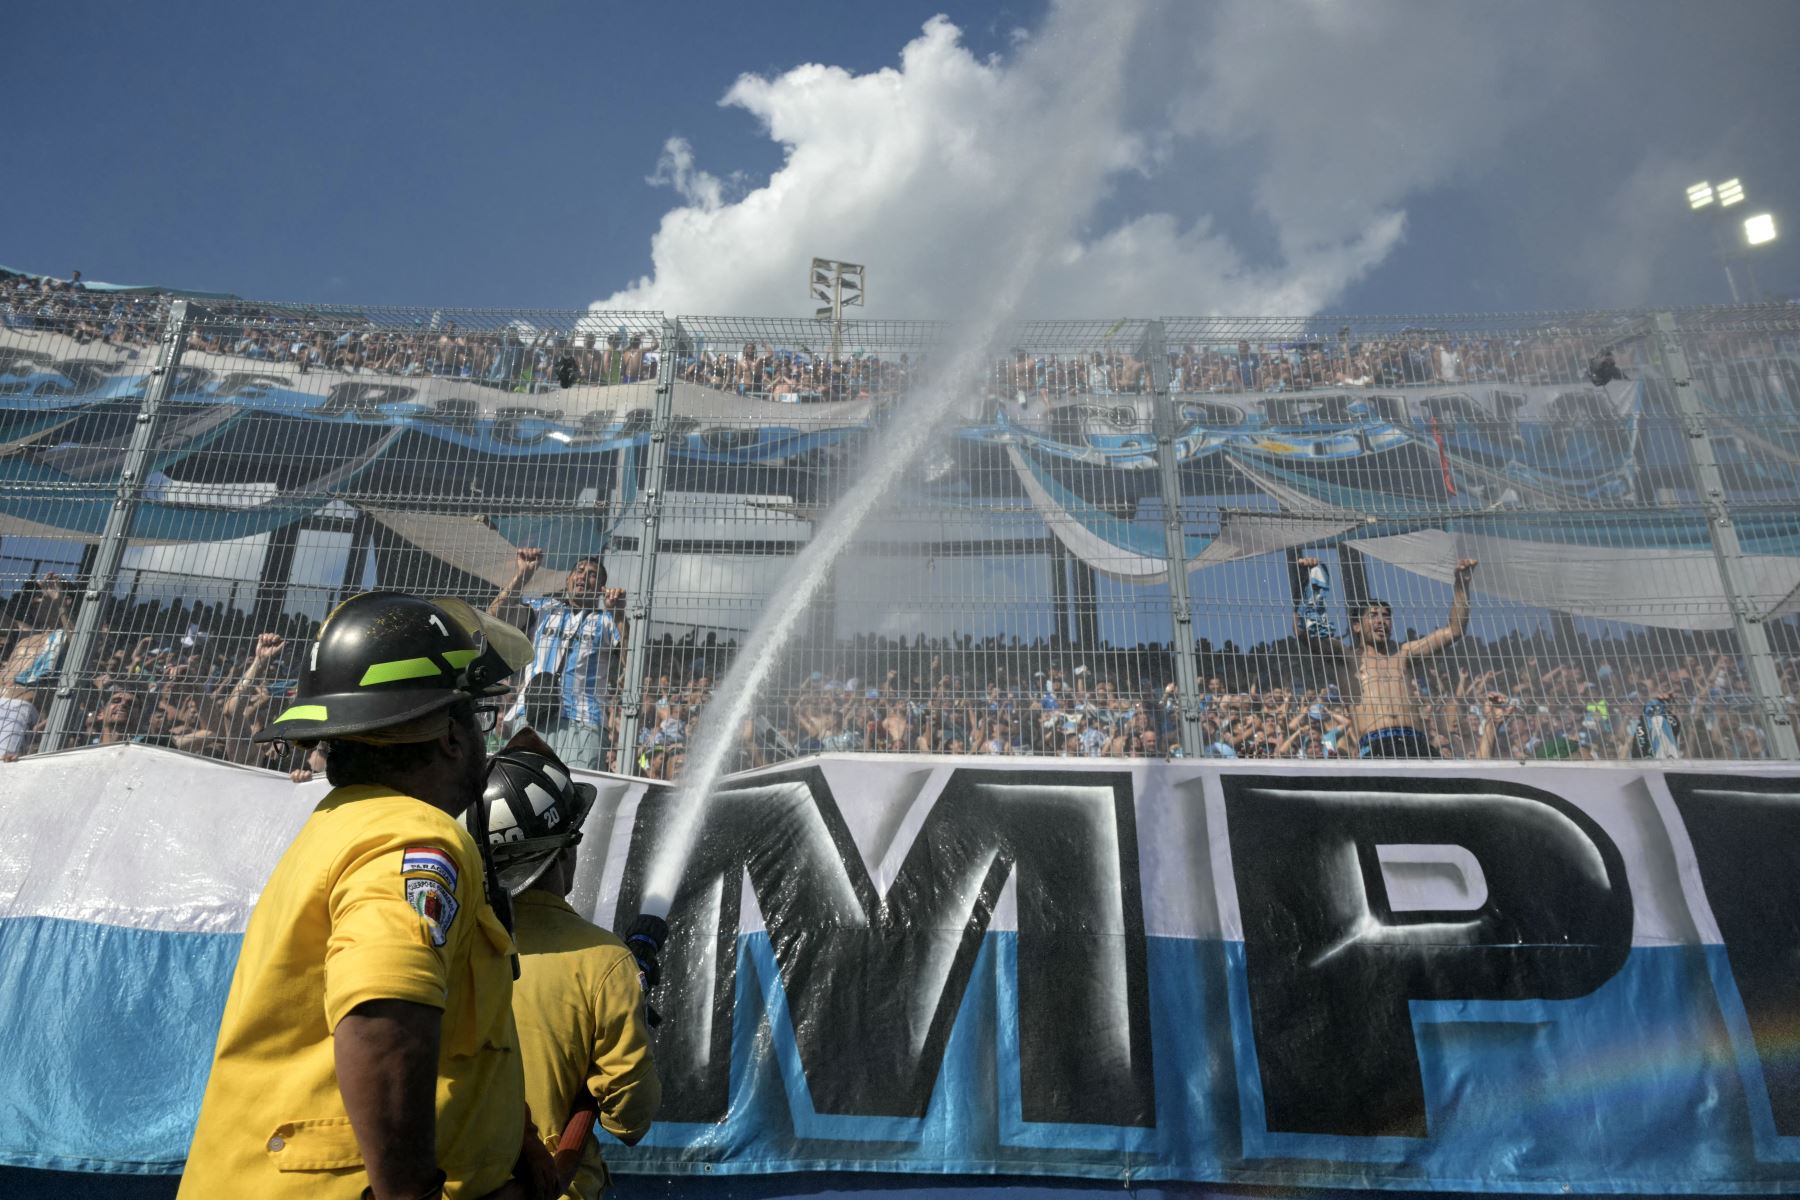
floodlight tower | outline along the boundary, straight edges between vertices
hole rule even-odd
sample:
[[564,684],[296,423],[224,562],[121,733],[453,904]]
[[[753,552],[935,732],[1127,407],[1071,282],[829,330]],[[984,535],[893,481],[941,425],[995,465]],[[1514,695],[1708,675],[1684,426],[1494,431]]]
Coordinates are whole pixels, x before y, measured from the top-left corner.
[[[1742,226],[1745,240],[1748,246],[1755,247],[1773,242],[1779,237],[1773,213],[1763,212],[1745,219]],[[1746,255],[1746,265],[1750,275],[1751,292],[1754,300],[1760,301],[1762,297],[1756,275],[1754,259]]]
[[[1777,232],[1773,214],[1764,212],[1737,223],[1735,213],[1714,225],[1715,248],[1725,272],[1733,303],[1743,302],[1732,264],[1732,258],[1742,256],[1749,275],[1751,301],[1760,300],[1760,290],[1756,283],[1753,261],[1737,246],[1740,238],[1744,247],[1759,246],[1776,240]],[[1747,198],[1740,179],[1734,177],[1714,187],[1709,181],[1702,181],[1690,186],[1686,193],[1691,212],[1698,212],[1714,208],[1721,216]]]
[[861,306],[864,302],[864,265],[813,257],[809,272],[809,291],[812,298],[827,303],[815,311],[815,319],[832,321],[831,362],[836,363],[841,356],[842,309],[851,305]]

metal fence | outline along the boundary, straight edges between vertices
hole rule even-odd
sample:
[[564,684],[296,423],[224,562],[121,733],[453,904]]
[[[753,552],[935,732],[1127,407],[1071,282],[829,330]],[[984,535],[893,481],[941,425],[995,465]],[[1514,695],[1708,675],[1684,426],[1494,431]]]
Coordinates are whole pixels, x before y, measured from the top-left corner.
[[[1473,317],[1041,322],[1006,329],[973,376],[946,377],[963,331],[932,323],[852,322],[837,332],[815,321],[597,312],[376,310],[196,301],[0,277],[0,586],[11,628],[0,696],[0,749],[15,753],[131,738],[282,769],[298,765],[247,740],[293,689],[304,644],[333,602],[373,586],[493,601],[528,548],[543,551],[525,596],[556,595],[579,558],[601,555],[629,628],[604,690],[613,766],[665,777],[679,770],[688,738],[750,629],[791,597],[793,560],[908,429],[932,431],[830,570],[738,738],[738,766],[822,750],[1133,756],[1343,757],[1368,733],[1409,727],[1443,756],[1556,759],[1794,757],[1800,662],[1800,314],[1790,307]],[[1456,563],[1473,558],[1465,632],[1455,596]],[[1400,653],[1376,653],[1381,600]]]

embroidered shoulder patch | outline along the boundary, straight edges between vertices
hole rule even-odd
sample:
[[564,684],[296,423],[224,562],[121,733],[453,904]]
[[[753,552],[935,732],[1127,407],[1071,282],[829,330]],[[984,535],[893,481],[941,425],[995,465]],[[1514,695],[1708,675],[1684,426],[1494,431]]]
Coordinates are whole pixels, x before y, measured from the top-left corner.
[[446,850],[429,846],[415,846],[404,849],[401,867],[401,874],[408,879],[434,877],[452,892],[456,890],[459,878],[457,866],[452,856]]
[[438,880],[430,878],[408,878],[405,882],[406,901],[420,916],[428,928],[432,944],[438,947],[445,945],[459,907],[451,892]]

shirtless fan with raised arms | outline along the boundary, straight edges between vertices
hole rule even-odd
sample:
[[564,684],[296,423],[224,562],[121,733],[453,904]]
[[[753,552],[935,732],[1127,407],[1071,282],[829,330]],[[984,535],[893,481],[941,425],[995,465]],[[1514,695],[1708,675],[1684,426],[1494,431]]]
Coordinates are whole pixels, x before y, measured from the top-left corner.
[[[1393,607],[1381,599],[1364,599],[1349,605],[1349,641],[1319,635],[1319,621],[1296,614],[1296,634],[1303,648],[1334,663],[1351,687],[1351,722],[1361,758],[1438,758],[1429,736],[1430,718],[1413,686],[1412,675],[1417,662],[1452,645],[1466,634],[1470,613],[1469,583],[1478,560],[1462,559],[1453,572],[1453,595],[1446,625],[1402,644],[1393,642]],[[1322,569],[1317,557],[1301,557],[1294,563],[1303,577]]]

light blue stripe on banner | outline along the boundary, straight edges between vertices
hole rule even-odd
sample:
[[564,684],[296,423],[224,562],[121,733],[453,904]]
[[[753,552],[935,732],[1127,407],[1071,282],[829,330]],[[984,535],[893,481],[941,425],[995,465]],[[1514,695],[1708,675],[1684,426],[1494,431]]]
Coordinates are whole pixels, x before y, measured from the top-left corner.
[[913,1121],[815,1113],[766,934],[740,937],[729,1112],[717,1126],[660,1122],[636,1148],[607,1145],[607,1160],[623,1175],[743,1174],[855,1170],[884,1174],[1052,1175],[1133,1183],[1185,1180],[1325,1188],[1407,1189],[1451,1192],[1718,1193],[1800,1192],[1800,1168],[1757,1150],[1752,1121],[1767,1099],[1746,1095],[1744,1080],[1755,1076],[1728,1034],[1730,998],[1714,987],[1726,953],[1721,946],[1637,947],[1616,975],[1588,996],[1556,1001],[1413,1001],[1410,1013],[1431,1134],[1419,1139],[1272,1133],[1266,1130],[1241,943],[1152,937],[1146,942],[1155,1069],[1155,1128],[1043,1126],[1021,1121],[1015,933],[985,937],[925,1117]]
[[5,1068],[0,1071],[0,1164],[114,1174],[172,1174],[180,1171],[198,1111],[222,1010],[241,941],[238,935],[149,931],[41,917],[0,919],[0,1028],[8,1031]]
[[[1615,976],[1589,995],[1560,1001],[1413,1001],[1411,1015],[1430,1133],[1426,1138],[1333,1137],[1267,1131],[1249,1013],[1242,943],[1153,937],[1146,943],[1155,1094],[1154,1127],[1043,1125],[1022,1120],[1017,934],[1002,931],[983,939],[925,1114],[914,1119],[815,1112],[767,934],[740,936],[728,1110],[719,1124],[660,1123],[640,1146],[607,1146],[608,1160],[624,1174],[662,1176],[867,1172],[876,1187],[934,1186],[928,1176],[1066,1177],[1134,1184],[1177,1180],[1467,1192],[1800,1193],[1800,1169],[1784,1139],[1772,1139],[1755,1053],[1721,946],[1636,947]],[[178,1172],[195,1117],[240,938],[235,935],[143,931],[45,918],[0,919],[0,1027],[9,1033],[0,1082],[0,1164],[121,1175]]]
[[1713,976],[1726,954],[1722,945],[1635,947],[1618,973],[1588,996],[1553,1001],[1412,1001],[1409,1005],[1430,1133],[1428,1137],[1350,1137],[1268,1132],[1249,1019],[1243,943],[1225,943],[1232,977],[1232,1021],[1240,1096],[1244,1161],[1229,1177],[1328,1186],[1430,1188],[1461,1192],[1767,1193],[1796,1191],[1800,1171],[1751,1153],[1751,1115],[1757,1105],[1743,1089]]

